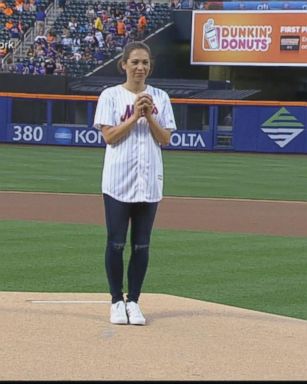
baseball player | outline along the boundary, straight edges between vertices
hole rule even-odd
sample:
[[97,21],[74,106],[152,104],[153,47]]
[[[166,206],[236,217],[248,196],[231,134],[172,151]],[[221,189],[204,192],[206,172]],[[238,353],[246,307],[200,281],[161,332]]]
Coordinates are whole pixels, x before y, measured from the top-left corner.
[[[106,150],[102,175],[102,190],[104,202],[107,231],[107,241],[105,253],[105,264],[112,300],[110,312],[110,322],[116,324],[127,324],[144,325],[146,321],[138,303],[141,290],[148,264],[150,239],[154,220],[159,202],[162,198],[163,180],[163,167],[161,149],[161,145],[167,145],[170,140],[171,132],[176,129],[175,119],[169,97],[165,91],[153,87],[145,83],[152,70],[151,49],[144,43],[138,41],[126,44],[121,58],[118,63],[118,68],[126,74],[126,82],[106,89],[101,94],[98,100],[94,121],[94,126],[100,130],[106,143]],[[131,255],[129,261],[127,274],[128,280],[128,291],[125,301],[123,291],[123,255],[129,223],[131,236]]]

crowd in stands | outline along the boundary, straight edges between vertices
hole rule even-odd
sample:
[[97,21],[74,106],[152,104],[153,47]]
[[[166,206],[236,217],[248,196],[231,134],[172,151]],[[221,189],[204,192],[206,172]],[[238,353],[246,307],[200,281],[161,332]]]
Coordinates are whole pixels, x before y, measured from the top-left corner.
[[151,0],[130,0],[121,2],[98,0],[93,3],[80,0],[58,0],[58,4],[63,10],[51,29],[46,30],[44,20],[46,16],[44,7],[39,4],[40,0],[13,0],[18,3],[35,5],[35,39],[25,57],[13,60],[7,60],[5,72],[40,75],[45,74],[79,76],[91,71],[122,51],[125,44],[131,41],[142,40],[153,31],[166,24],[170,19],[170,3],[155,3]]
[[34,26],[38,16],[42,8],[46,7],[50,4],[51,0],[0,0],[0,58],[3,58],[14,49],[14,44],[23,39],[25,33],[30,27]]

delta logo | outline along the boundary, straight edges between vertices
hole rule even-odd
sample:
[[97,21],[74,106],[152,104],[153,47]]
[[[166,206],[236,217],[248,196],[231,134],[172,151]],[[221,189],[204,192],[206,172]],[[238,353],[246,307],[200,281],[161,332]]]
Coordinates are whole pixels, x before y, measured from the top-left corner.
[[296,138],[300,134],[304,131],[304,124],[299,121],[296,117],[289,112],[286,108],[282,107],[273,115],[261,125],[261,130],[281,148],[283,148]]

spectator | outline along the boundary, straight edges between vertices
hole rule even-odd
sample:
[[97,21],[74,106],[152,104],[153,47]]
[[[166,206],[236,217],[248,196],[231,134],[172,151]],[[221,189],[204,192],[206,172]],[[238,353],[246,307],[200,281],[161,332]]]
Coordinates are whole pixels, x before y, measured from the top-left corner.
[[59,9],[60,8],[62,9],[65,10],[66,2],[66,0],[58,0]]
[[72,58],[75,62],[79,62],[82,58],[82,53],[78,50],[72,51],[73,55],[72,53],[71,60]]
[[24,37],[24,27],[23,23],[22,18],[23,17],[19,16],[17,27],[19,32],[19,37],[22,41]]
[[47,34],[47,42],[51,44],[52,44],[56,43],[57,39],[57,35],[56,35],[55,31],[51,30],[49,30]]
[[36,13],[36,21],[35,26],[36,32],[34,33],[38,34],[42,34],[44,33],[45,25],[46,14],[44,8],[45,7],[39,7],[38,11]]
[[155,5],[151,0],[148,0],[148,3],[146,5],[146,13],[148,14],[150,14],[155,11],[154,10]]
[[137,30],[135,26],[134,25],[131,29],[131,31],[130,31],[128,36],[129,42],[135,41],[137,38]]
[[75,16],[71,16],[71,18],[68,24],[68,28],[70,31],[71,32],[76,32],[78,27],[78,23],[76,18]]
[[131,14],[135,13],[136,9],[136,4],[134,0],[130,0],[132,1],[128,2],[128,8],[131,13]]
[[108,30],[108,32],[112,34],[114,36],[116,35],[117,31],[116,22],[114,21],[112,21],[110,26]]
[[125,31],[129,33],[130,32],[132,28],[132,23],[130,15],[129,17],[128,15],[125,19]]
[[181,9],[181,4],[180,0],[171,0],[170,4],[170,8],[173,9]]
[[86,16],[91,24],[92,24],[96,17],[96,15],[93,5],[88,5],[88,7],[86,11]]
[[56,67],[55,63],[52,58],[47,58],[45,62],[45,73],[48,75],[52,75],[54,72]]
[[4,15],[9,18],[13,15],[14,12],[12,8],[8,6],[6,6],[3,10]]
[[96,41],[95,42],[95,37],[93,32],[89,31],[83,40],[85,42],[93,46],[95,45]]
[[84,62],[89,63],[91,63],[92,59],[91,50],[90,51],[89,47],[86,47],[82,56],[82,60],[84,60]]
[[26,57],[33,58],[34,58],[35,54],[34,50],[34,46],[30,46],[28,50],[26,55],[28,56]]
[[137,38],[138,40],[142,40],[144,37],[145,32],[147,25],[147,20],[145,15],[143,14],[139,17],[138,21],[137,28],[138,35],[137,33]]
[[34,42],[34,43],[38,43],[43,44],[47,42],[47,39],[45,35],[43,34],[39,34],[35,37]]
[[15,9],[18,13],[22,13],[23,11],[23,0],[16,0],[15,5]]
[[123,16],[122,13],[119,8],[115,8],[113,17],[117,20]]
[[94,27],[95,29],[101,31],[102,33],[103,29],[103,23],[100,16],[97,16],[94,22]]
[[126,31],[126,27],[124,22],[122,18],[120,18],[117,22],[117,35],[120,36],[124,36]]
[[99,48],[103,48],[105,44],[102,32],[100,30],[96,30],[94,33],[95,38],[96,42],[96,44],[97,44]]
[[40,61],[36,63],[34,71],[34,75],[44,75],[46,74],[45,67],[45,63],[42,61]]
[[113,35],[109,33],[106,37],[105,40],[105,46],[107,51],[109,55],[112,55],[114,52],[115,54],[116,42]]
[[15,72],[18,74],[23,74],[24,72],[25,67],[24,66],[23,61],[22,63],[21,59],[18,58],[16,61],[15,68]]
[[61,62],[60,58],[57,58],[55,62],[55,69],[53,73],[55,75],[62,75],[66,72],[65,71],[63,64]]
[[0,0],[0,12],[3,12],[4,10],[7,6],[5,1]]
[[23,4],[23,12],[30,12],[30,3],[27,1],[26,0]]
[[72,46],[72,43],[73,41],[71,36],[69,32],[68,34],[66,34],[62,37],[61,42],[62,45],[65,46],[70,46],[68,47]]
[[42,43],[35,43],[34,52],[34,57],[38,57],[38,58],[46,56],[46,51]]
[[5,24],[5,28],[8,32],[9,31],[14,27],[14,23],[12,19],[9,19]]
[[4,46],[0,46],[0,58],[4,58],[8,52],[8,49]]
[[104,59],[104,57],[103,50],[98,47],[97,48],[96,46],[95,51],[93,55],[93,58],[96,64],[102,65],[101,64],[103,63]]
[[109,16],[108,15],[107,11],[105,10],[103,10],[102,13],[101,18],[104,25],[107,21]]
[[137,11],[141,14],[146,11],[146,7],[143,0],[140,0],[137,4],[136,2],[136,7]]
[[29,11],[32,12],[36,12],[37,8],[36,5],[35,0],[29,0]]
[[103,9],[101,4],[98,4],[96,12],[96,15],[100,17],[102,16]]
[[117,38],[117,42],[116,51],[118,52],[122,52],[123,50],[124,45],[127,43],[128,39],[128,34],[126,38],[126,36],[120,36]]
[[20,36],[19,29],[17,25],[18,24],[13,24],[12,28],[9,29],[10,37],[13,39],[19,39]]
[[[15,69],[14,66],[12,57],[8,57],[6,61],[2,65],[3,72],[8,73],[13,73]],[[1,47],[0,49],[0,58],[1,56]]]
[[28,68],[29,74],[34,74],[35,67],[34,58],[32,57],[30,57],[28,63]]

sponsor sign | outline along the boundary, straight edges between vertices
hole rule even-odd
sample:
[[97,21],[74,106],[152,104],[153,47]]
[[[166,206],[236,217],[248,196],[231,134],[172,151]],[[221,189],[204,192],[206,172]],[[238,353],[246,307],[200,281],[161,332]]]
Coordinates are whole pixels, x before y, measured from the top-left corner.
[[289,112],[286,108],[282,107],[275,113],[266,120],[261,126],[261,130],[281,148],[285,147],[300,134],[304,131],[304,124],[297,119],[294,115]]
[[244,0],[246,1],[240,0],[242,1],[225,1],[221,2],[223,7],[217,8],[211,8],[210,3],[211,5],[212,1],[206,2],[208,5],[207,9],[213,9],[236,10],[256,10],[279,10],[284,9],[282,10],[297,9],[307,9],[307,1],[300,0],[300,1],[291,0],[287,1],[276,0],[271,1],[265,0],[267,1],[261,0],[262,1]]
[[168,148],[179,149],[192,149],[203,150],[207,149],[208,143],[206,139],[206,134],[203,132],[199,131],[195,132],[181,131],[176,131],[172,133],[169,146],[166,147]]
[[307,12],[303,11],[294,10],[290,11],[193,11],[192,22],[192,29],[191,64],[206,65],[254,65],[277,66],[306,66],[307,60]]
[[[92,129],[80,127],[64,127],[66,126],[57,127],[40,125],[20,124],[16,123],[10,125],[8,131],[7,141],[17,143],[40,144],[74,146],[82,146],[105,147],[105,143],[99,130],[92,128]],[[212,132],[196,131],[174,131],[171,137],[170,145],[163,147],[168,149],[193,150],[208,150],[212,149]]]
[[236,120],[233,135],[233,145],[235,150],[239,151],[291,153],[307,153],[307,132],[306,128],[307,115],[304,107],[260,107],[252,106],[250,107],[236,107]]

